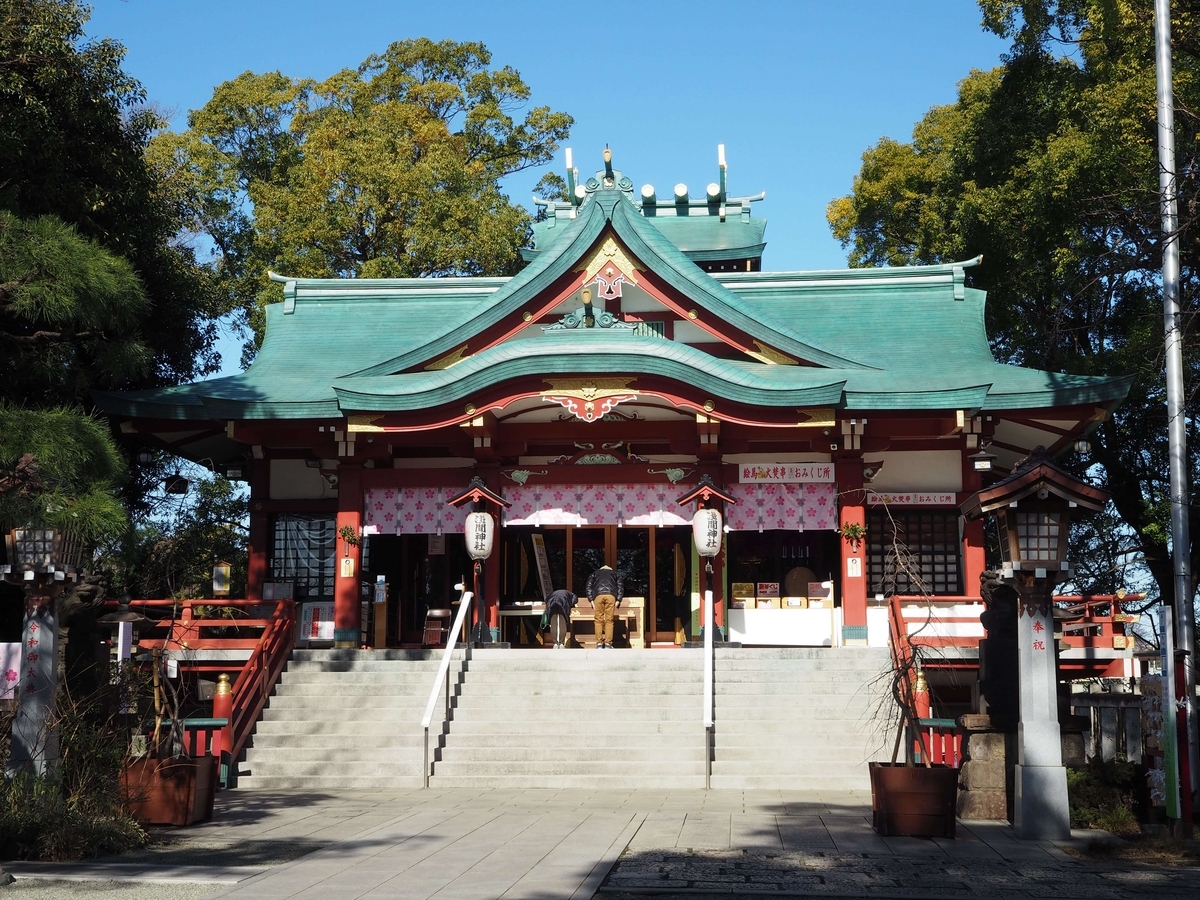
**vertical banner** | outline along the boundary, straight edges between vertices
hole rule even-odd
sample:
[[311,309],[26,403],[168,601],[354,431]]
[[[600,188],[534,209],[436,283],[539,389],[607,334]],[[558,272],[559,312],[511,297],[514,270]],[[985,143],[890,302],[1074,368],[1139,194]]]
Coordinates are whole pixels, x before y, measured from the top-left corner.
[[57,628],[52,599],[40,597],[44,602],[28,611],[24,619],[22,638],[22,657],[18,686],[18,710],[13,724],[9,771],[29,770],[40,776],[57,762],[57,736],[52,726],[57,672]]
[[1165,802],[1167,818],[1178,819],[1180,815],[1178,744],[1177,740],[1175,678],[1175,663],[1170,649],[1173,644],[1173,610],[1164,602],[1160,607],[1160,643],[1162,682],[1162,733]]

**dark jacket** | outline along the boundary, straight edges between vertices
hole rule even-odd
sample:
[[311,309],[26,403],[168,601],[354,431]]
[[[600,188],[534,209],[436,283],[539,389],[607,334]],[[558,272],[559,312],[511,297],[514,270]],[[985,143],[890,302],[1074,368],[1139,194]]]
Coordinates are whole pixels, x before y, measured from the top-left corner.
[[546,614],[550,616],[560,614],[569,619],[571,610],[577,604],[577,595],[563,588],[552,592],[545,600]]
[[596,597],[601,594],[612,594],[616,599],[618,607],[623,599],[623,578],[621,573],[610,568],[602,568],[594,571],[587,581],[587,593],[589,601],[594,603]]

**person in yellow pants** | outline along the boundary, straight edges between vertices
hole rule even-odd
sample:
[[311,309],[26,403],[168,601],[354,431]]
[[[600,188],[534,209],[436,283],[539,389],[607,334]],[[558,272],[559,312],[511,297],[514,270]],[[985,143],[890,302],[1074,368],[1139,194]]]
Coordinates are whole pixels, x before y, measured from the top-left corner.
[[612,647],[615,611],[623,599],[623,579],[620,573],[606,565],[594,571],[587,581],[587,595],[594,608],[594,623],[597,649],[608,649]]

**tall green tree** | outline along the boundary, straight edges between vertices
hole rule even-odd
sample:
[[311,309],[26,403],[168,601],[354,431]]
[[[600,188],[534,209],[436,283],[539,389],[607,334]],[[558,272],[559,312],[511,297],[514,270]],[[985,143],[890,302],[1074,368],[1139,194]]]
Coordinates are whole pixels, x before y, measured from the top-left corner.
[[[143,87],[121,69],[125,49],[114,40],[87,40],[83,32],[90,9],[76,0],[0,0],[0,208],[29,222],[51,215],[129,266],[140,281],[146,302],[119,309],[100,303],[86,328],[95,343],[121,343],[132,333],[142,346],[142,365],[121,365],[118,377],[94,378],[101,369],[86,351],[73,355],[49,351],[74,371],[39,383],[34,377],[2,380],[0,398],[27,404],[87,403],[89,388],[159,386],[191,380],[217,369],[215,319],[228,309],[224,294],[184,243],[178,242],[183,213],[145,157],[147,143],[164,121],[147,104]],[[0,304],[0,334],[18,333],[29,314]],[[14,341],[0,335],[0,351],[7,373],[15,370]],[[25,255],[44,249],[51,255],[58,252],[53,243],[34,243]],[[37,338],[43,347],[56,340],[50,328]],[[77,303],[87,305],[97,298],[82,292]]]
[[[947,262],[984,254],[984,265],[970,270],[971,284],[988,291],[987,318],[994,354],[1004,361],[1071,373],[1136,375],[1128,400],[1095,434],[1094,457],[1077,465],[1098,464],[1129,545],[1106,550],[1117,561],[1130,552],[1142,558],[1163,597],[1173,595],[1169,546],[1169,495],[1166,430],[1152,0],[979,0],[985,28],[1012,41],[1001,67],[971,72],[959,85],[957,103],[931,109],[905,143],[886,138],[866,151],[851,194],[834,200],[826,212],[834,234],[845,245],[852,266]],[[1188,394],[1191,533],[1200,535],[1200,491],[1196,424],[1200,347],[1195,334],[1200,292],[1200,183],[1200,82],[1200,2],[1177,0],[1173,25],[1181,213],[1185,370]],[[1114,588],[1120,566],[1113,564],[1095,586]],[[1192,542],[1192,573],[1200,573],[1200,541]]]
[[506,175],[549,162],[574,120],[541,105],[515,120],[514,111],[527,105],[531,91],[513,68],[488,69],[492,56],[482,43],[419,39],[394,42],[383,52],[319,82],[273,73],[246,73],[217,87],[210,102],[190,114],[186,132],[161,134],[151,143],[152,155],[196,231],[207,236],[215,247],[218,271],[255,326],[261,325],[260,307],[281,298],[266,276],[267,269],[304,277],[410,277],[457,274],[511,274],[520,266],[519,249],[529,238],[529,213],[506,198],[499,183]]

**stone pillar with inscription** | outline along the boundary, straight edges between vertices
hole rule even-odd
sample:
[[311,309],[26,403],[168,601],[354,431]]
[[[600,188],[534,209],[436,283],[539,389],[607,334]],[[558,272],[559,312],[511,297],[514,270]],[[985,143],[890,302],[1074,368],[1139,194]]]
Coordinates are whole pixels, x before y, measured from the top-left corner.
[[1021,839],[1060,840],[1070,837],[1066,770],[1062,763],[1061,737],[1057,701],[1057,669],[1054,645],[1054,633],[1050,601],[1053,585],[1042,579],[1021,585],[1018,613],[1019,720],[1018,733],[1018,759],[1015,771],[1014,827]]
[[36,590],[27,596],[27,605],[23,623],[21,664],[17,689],[17,712],[13,721],[8,775],[26,772],[42,777],[53,770],[58,760],[57,734],[54,723],[57,682],[57,623],[53,596],[40,594]]

